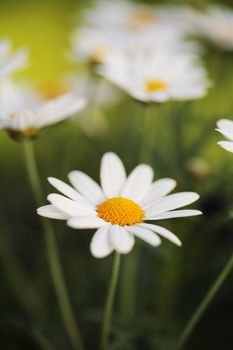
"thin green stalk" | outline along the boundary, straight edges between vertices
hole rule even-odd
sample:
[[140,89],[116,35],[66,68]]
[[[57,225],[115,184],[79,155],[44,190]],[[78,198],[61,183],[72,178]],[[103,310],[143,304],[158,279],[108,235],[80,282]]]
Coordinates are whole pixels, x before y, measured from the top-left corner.
[[148,147],[150,142],[151,128],[152,127],[150,117],[150,106],[146,104],[144,104],[143,107],[143,112],[141,117],[140,115],[140,122],[139,126],[141,129],[140,149],[139,150],[139,162],[144,162],[148,161]]
[[178,350],[183,349],[183,348],[194,329],[197,324],[218,292],[221,287],[233,268],[233,254],[232,254],[227,262],[225,266],[212,285],[204,298],[200,304],[191,317],[186,326],[178,341],[178,345],[177,348]]
[[9,233],[4,222],[2,217],[1,220],[1,227],[3,232],[0,233],[0,259],[6,278],[16,297],[28,313],[30,316],[32,313],[34,318],[42,308],[42,301],[40,300],[36,290],[30,283],[29,279],[20,263],[19,259],[15,255],[11,243],[9,239]]
[[109,335],[111,327],[111,322],[113,310],[113,306],[115,297],[117,284],[119,275],[120,265],[121,256],[120,253],[115,253],[114,261],[112,271],[112,273],[109,285],[106,301],[104,310],[103,321],[101,337],[101,342],[100,346],[101,350],[106,350],[109,342]]
[[[58,301],[60,309],[66,329],[72,345],[75,350],[83,350],[84,348],[78,327],[72,309],[67,291],[59,256],[58,246],[53,228],[49,221],[45,219],[42,219],[42,224],[48,260],[50,271]],[[25,139],[21,142],[25,165],[32,190],[34,194],[37,205],[41,205],[43,198],[43,193],[38,171],[34,153],[33,142]]]
[[[138,245],[131,254],[127,258],[123,263],[123,267],[121,280],[119,309],[122,316],[125,320],[133,319],[136,308],[137,275],[140,255],[140,248]],[[150,107],[148,104],[144,104],[140,103],[140,107],[142,107],[140,110],[141,112],[138,117],[138,128],[141,133],[140,137],[139,152],[138,159],[139,163],[144,163],[148,161],[150,153],[149,150],[150,146],[151,128]]]

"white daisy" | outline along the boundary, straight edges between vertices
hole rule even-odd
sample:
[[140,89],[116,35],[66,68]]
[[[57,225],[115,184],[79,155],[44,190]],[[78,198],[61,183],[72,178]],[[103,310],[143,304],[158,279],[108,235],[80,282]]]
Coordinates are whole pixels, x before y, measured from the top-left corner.
[[72,187],[55,178],[48,178],[49,182],[64,195],[52,193],[48,195],[48,200],[51,204],[38,208],[38,214],[45,217],[67,221],[68,226],[77,229],[89,229],[96,228],[97,230],[92,239],[90,247],[92,255],[100,259],[115,251],[125,254],[131,251],[135,242],[135,236],[154,246],[158,246],[161,242],[161,236],[180,246],[181,242],[173,233],[162,227],[144,221],[159,220],[177,217],[195,216],[202,213],[197,210],[174,210],[195,202],[200,196],[195,192],[184,192],[168,195],[177,184],[173,179],[165,178],[153,182],[153,171],[150,166],[143,164],[137,166],[127,178],[123,163],[115,153],[107,153],[102,157],[100,173],[101,187],[82,171],[73,171],[68,174]]
[[188,53],[179,53],[166,50],[156,51],[158,50],[151,50],[142,54],[134,55],[123,53],[118,53],[118,55],[110,55],[104,66],[99,67],[98,72],[103,76],[124,90],[135,99],[145,102],[163,102],[169,100],[178,100],[193,99],[203,97],[207,92],[209,84],[205,70],[199,63],[195,55]]
[[207,10],[207,12],[203,14],[199,14],[199,17],[197,21],[197,28],[202,35],[223,49],[231,51],[233,48],[233,10],[229,8],[217,6],[210,6]]
[[221,141],[217,143],[226,150],[230,152],[233,152],[233,121],[225,119],[222,119],[217,122],[217,128],[216,130],[218,131],[226,137],[229,141]]
[[11,48],[11,44],[10,41],[6,40],[1,40],[0,43],[0,79],[4,78],[9,74],[17,70],[22,68],[26,65],[27,61],[27,51],[24,49],[18,50],[15,54],[11,55],[10,52]]
[[86,99],[75,94],[71,93],[64,94],[50,101],[43,101],[35,94],[31,93],[26,89],[21,89],[9,80],[2,80],[0,83],[0,103],[1,107],[0,114],[0,129],[4,129],[8,131],[11,136],[16,138],[21,137],[31,137],[37,134],[41,128],[58,122],[74,114],[80,110],[86,105]]

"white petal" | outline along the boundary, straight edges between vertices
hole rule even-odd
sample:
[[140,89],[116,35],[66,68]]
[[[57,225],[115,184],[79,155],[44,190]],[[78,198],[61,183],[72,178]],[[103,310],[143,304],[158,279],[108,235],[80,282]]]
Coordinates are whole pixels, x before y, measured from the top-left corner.
[[86,105],[86,101],[84,98],[72,93],[67,93],[56,98],[52,100],[47,103],[41,108],[37,111],[37,126],[40,127],[53,124],[73,115],[80,110]]
[[102,190],[98,184],[87,175],[84,173],[80,171],[73,171],[68,174],[68,177],[72,185],[84,196],[92,202],[96,204],[103,202],[106,198]]
[[143,199],[144,195],[145,196],[149,189],[153,179],[153,170],[150,166],[143,164],[141,164],[136,167],[130,174],[127,180],[125,185],[122,190],[121,195],[123,197],[129,198],[137,202]]
[[103,190],[105,194],[108,198],[120,196],[120,191],[125,183],[126,179],[126,175],[125,171],[124,166],[120,158],[114,153],[110,152],[111,153],[106,153],[103,157],[101,163],[101,169],[100,173],[101,185]]
[[184,217],[188,217],[200,215],[202,214],[202,212],[198,210],[192,210],[186,209],[188,210],[181,210],[164,212],[156,215],[155,213],[155,215],[151,217],[146,215],[145,219],[148,220],[160,220],[172,218]]
[[157,235],[153,232],[143,227],[142,224],[138,224],[140,225],[136,225],[127,227],[127,231],[131,233],[148,243],[153,246],[157,246],[160,245],[161,241],[161,240],[158,235]]
[[66,214],[58,209],[53,205],[46,205],[37,209],[37,211],[38,215],[49,218],[54,219],[63,220],[67,220],[70,216]]
[[173,233],[166,229],[160,226],[151,224],[143,223],[145,224],[140,224],[144,227],[153,231],[154,232],[158,233],[158,234],[174,243],[175,244],[179,246],[183,245],[182,244],[178,237],[173,234]]
[[110,225],[106,224],[105,226],[99,228],[94,235],[91,241],[90,247],[91,253],[94,257],[99,258],[103,258],[110,254],[113,250],[114,249],[111,243],[110,238]]
[[199,195],[197,193],[193,192],[180,192],[163,197],[155,201],[147,208],[146,212],[146,216],[148,217],[152,217],[160,213],[182,207],[190,204],[194,202],[199,199]]
[[103,226],[107,224],[104,220],[96,216],[89,215],[91,216],[85,216],[73,217],[68,220],[68,226],[78,229],[87,229],[98,228]]
[[142,205],[146,205],[152,201],[158,198],[164,197],[165,196],[169,193],[175,188],[177,183],[176,182],[175,180],[168,178],[164,178],[156,181],[151,185],[149,190],[142,203]]
[[217,122],[218,129],[215,129],[218,131],[228,138],[232,140],[233,140],[233,122],[232,120],[222,119]]
[[226,150],[230,152],[233,152],[233,142],[229,141],[222,141],[218,142],[219,145]]
[[89,206],[81,203],[78,203],[61,195],[57,194],[49,194],[47,198],[49,202],[50,202],[56,207],[63,212],[71,216],[88,215],[96,215],[96,211]]
[[129,253],[132,249],[134,245],[135,241],[133,235],[127,231],[124,227],[116,225],[113,225],[111,228],[111,240],[112,244],[117,252],[124,254],[125,254]]
[[94,208],[93,204],[84,197],[81,195],[74,189],[73,188],[62,181],[58,179],[51,177],[48,178],[49,183],[53,186],[59,191],[71,199],[87,205],[89,205],[93,210]]

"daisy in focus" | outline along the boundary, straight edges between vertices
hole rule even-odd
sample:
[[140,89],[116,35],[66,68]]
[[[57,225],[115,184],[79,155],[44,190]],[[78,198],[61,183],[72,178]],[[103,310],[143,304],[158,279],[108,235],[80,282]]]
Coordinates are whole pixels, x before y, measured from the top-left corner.
[[205,14],[200,14],[197,22],[199,33],[218,46],[225,50],[229,51],[233,50],[233,10],[229,8],[225,7],[215,6],[210,6]]
[[160,226],[145,221],[149,221],[200,215],[201,211],[188,209],[182,210],[175,210],[199,200],[199,194],[192,192],[182,192],[168,195],[177,185],[173,179],[165,178],[153,182],[153,171],[150,166],[143,164],[137,166],[127,177],[123,163],[115,153],[107,153],[102,157],[100,173],[101,187],[87,175],[80,171],[72,171],[67,175],[73,187],[55,178],[48,178],[49,182],[63,195],[53,193],[48,195],[48,200],[51,204],[41,207],[37,211],[39,215],[53,219],[67,220],[68,226],[77,229],[97,229],[91,241],[90,247],[92,255],[97,258],[102,258],[115,251],[126,255],[131,251],[135,243],[135,236],[154,246],[158,246],[161,242],[159,235],[180,246],[181,242],[172,232]]
[[86,101],[84,97],[81,97],[73,93],[67,93],[62,95],[49,101],[42,100],[40,96],[24,88],[20,88],[11,81],[5,79],[0,82],[0,103],[1,107],[0,116],[0,129],[6,130],[13,138],[28,137],[33,137],[38,134],[39,131],[46,126],[54,124],[67,118],[81,110],[86,105]]
[[217,128],[216,130],[218,131],[228,139],[228,141],[221,141],[217,143],[226,150],[230,152],[233,152],[233,121],[225,119],[222,119],[217,122]]
[[24,67],[27,63],[27,51],[24,49],[19,50],[14,54],[10,53],[11,49],[11,45],[10,41],[6,40],[0,40],[0,79],[4,78],[9,74],[19,69],[24,68]]
[[109,56],[107,61],[104,66],[99,67],[98,72],[103,76],[124,90],[131,96],[137,100],[144,102],[164,102],[168,100],[181,100],[201,98],[206,95],[209,84],[206,72],[195,55],[188,53],[177,53],[167,50],[163,50],[159,52],[156,50],[137,55],[132,55],[124,53]]

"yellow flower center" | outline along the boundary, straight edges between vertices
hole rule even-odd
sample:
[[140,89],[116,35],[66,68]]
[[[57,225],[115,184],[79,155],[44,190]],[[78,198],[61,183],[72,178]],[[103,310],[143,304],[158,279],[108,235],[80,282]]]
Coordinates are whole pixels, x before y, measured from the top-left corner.
[[107,222],[109,222],[115,225],[123,226],[128,225],[128,226],[143,222],[144,212],[138,204],[131,200],[127,198],[119,197],[114,197],[104,202],[97,206],[98,216]]
[[104,59],[106,56],[108,52],[107,48],[103,47],[99,46],[101,47],[96,47],[96,49],[91,53],[90,60],[91,64],[98,65],[98,64],[102,64]]
[[38,88],[39,91],[44,98],[49,100],[52,99],[56,98],[68,92],[69,92],[69,88],[64,83],[53,81],[49,81],[40,85]]
[[146,80],[146,90],[149,92],[155,92],[165,90],[168,86],[168,85],[165,81],[159,80]]
[[130,20],[130,24],[132,28],[139,29],[144,27],[147,25],[153,24],[156,20],[156,16],[149,11],[145,10],[139,10],[131,13]]

